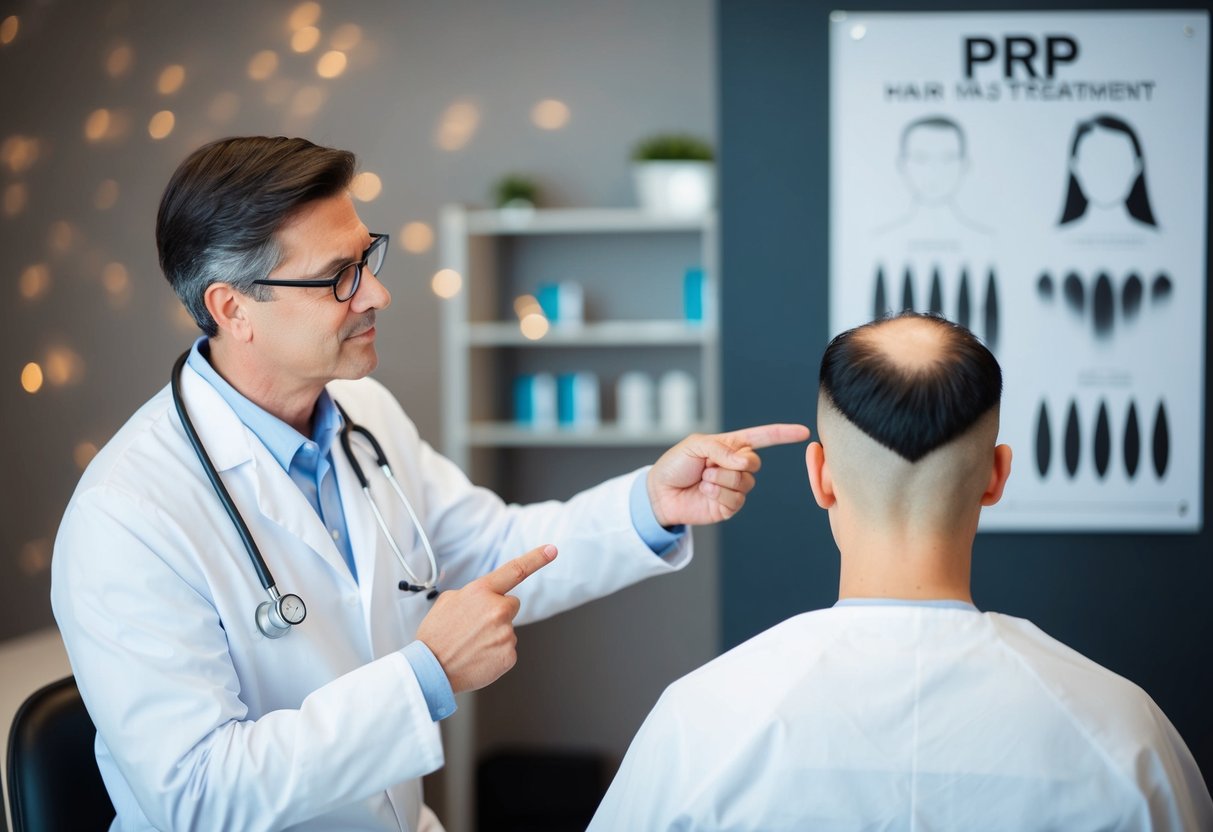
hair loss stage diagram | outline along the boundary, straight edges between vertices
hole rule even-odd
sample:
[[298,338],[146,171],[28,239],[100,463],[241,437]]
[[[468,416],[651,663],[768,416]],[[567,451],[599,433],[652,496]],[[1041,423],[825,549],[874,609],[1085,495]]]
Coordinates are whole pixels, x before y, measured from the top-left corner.
[[1005,374],[999,438],[1015,451],[1013,471],[1002,503],[983,513],[982,529],[1195,531],[1202,527],[1205,355],[1207,125],[1209,12],[1178,12],[836,13],[831,17],[831,211],[830,322],[833,333],[904,309],[938,314],[971,328],[997,356]]

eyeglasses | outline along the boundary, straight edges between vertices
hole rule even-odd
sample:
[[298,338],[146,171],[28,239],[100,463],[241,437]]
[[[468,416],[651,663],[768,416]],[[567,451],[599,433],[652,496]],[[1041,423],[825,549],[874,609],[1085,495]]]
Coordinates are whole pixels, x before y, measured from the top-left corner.
[[332,277],[321,279],[259,279],[252,281],[254,284],[272,286],[331,287],[337,301],[342,302],[348,301],[357,292],[364,268],[369,270],[372,275],[378,275],[386,256],[389,235],[371,233],[372,242],[358,261],[342,266]]

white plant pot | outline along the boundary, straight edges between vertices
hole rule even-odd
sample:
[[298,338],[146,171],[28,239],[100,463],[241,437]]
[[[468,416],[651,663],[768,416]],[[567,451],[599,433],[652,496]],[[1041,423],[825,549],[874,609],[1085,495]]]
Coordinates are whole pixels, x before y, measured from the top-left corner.
[[633,176],[639,205],[644,210],[668,215],[689,216],[701,215],[712,208],[715,198],[714,163],[702,161],[646,161],[633,163]]

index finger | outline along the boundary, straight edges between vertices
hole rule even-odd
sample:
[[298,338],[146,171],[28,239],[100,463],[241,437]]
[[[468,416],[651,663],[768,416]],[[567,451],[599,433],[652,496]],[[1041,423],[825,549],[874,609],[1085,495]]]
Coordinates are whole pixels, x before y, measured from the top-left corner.
[[777,445],[795,443],[806,441],[810,435],[809,427],[797,424],[769,424],[740,429],[719,435],[722,440],[736,447],[747,446],[756,449]]
[[553,560],[557,554],[556,546],[549,544],[537,548],[507,562],[491,572],[477,579],[492,591],[498,594],[508,593],[528,577]]

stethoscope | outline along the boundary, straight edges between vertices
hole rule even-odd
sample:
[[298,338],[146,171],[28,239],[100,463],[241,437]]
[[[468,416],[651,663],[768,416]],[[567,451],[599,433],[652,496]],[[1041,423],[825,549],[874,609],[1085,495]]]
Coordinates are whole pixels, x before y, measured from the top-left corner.
[[[427,598],[432,599],[439,594],[436,586],[439,575],[435,557],[428,537],[416,513],[392,472],[381,446],[367,428],[354,424],[340,404],[334,401],[344,423],[340,436],[341,446],[371,507],[379,527],[409,578],[398,583],[402,591],[427,592]],[[296,593],[281,594],[243,518],[219,476],[187,412],[180,390],[180,376],[190,353],[187,349],[174,363],[171,378],[171,391],[174,405],[190,442],[210,482],[238,533],[262,585],[270,597],[257,607],[255,618],[259,630],[268,638],[278,638],[287,634],[293,625],[301,623],[306,616],[306,605]],[[429,567],[429,579],[422,581],[409,565],[390,531],[369,487],[369,482],[353,451],[350,436],[356,432],[368,441],[374,450],[377,464],[404,506],[418,534],[426,553]]]

